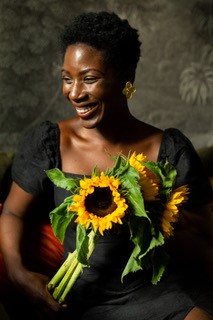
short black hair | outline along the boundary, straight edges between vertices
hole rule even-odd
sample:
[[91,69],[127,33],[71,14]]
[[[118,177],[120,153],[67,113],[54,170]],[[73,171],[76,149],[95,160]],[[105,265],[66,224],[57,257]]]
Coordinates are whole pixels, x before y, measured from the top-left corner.
[[100,11],[102,12],[93,12],[83,13],[75,17],[70,23],[66,25],[60,36],[60,43],[62,54],[64,55],[67,48],[70,45],[78,43],[85,43],[103,51],[106,62],[112,65],[113,68],[120,74],[121,74],[131,78],[128,80],[134,80],[136,67],[140,57],[140,44],[138,30],[131,27],[129,23],[126,19],[122,19],[116,14],[113,12]]

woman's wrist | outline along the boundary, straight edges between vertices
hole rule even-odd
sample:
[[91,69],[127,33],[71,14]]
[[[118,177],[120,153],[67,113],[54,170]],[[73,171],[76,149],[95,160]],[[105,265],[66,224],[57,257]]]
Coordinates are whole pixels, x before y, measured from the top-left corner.
[[25,268],[20,259],[14,259],[12,262],[12,260],[8,263],[6,264],[8,276],[11,281],[13,282],[17,282],[17,280],[23,276],[28,270]]

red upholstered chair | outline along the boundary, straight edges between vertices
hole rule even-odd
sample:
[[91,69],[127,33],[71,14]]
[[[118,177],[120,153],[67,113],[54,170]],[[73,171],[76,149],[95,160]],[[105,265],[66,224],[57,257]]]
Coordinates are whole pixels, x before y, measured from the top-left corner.
[[[50,224],[48,212],[43,212],[39,209],[39,213],[34,213],[33,219],[28,222],[25,232],[24,241],[22,248],[23,252],[24,262],[29,269],[33,271],[43,273],[51,278],[61,265],[63,253],[63,246],[55,236]],[[32,320],[35,319],[32,311],[32,307],[20,293],[13,287],[8,278],[5,266],[1,253],[1,242],[0,245],[0,302],[5,308],[11,319],[28,319]],[[10,166],[13,158],[13,154],[0,153],[0,204],[3,203],[9,189],[11,181],[10,174]],[[0,206],[0,214],[1,212],[1,204]]]
[[[43,204],[36,206],[36,209],[34,205],[34,211],[33,215],[28,222],[26,229],[26,233],[25,238],[27,237],[27,241],[24,242],[23,247],[24,260],[27,265],[31,268],[43,272],[48,275],[52,275],[56,270],[61,262],[63,251],[62,245],[59,241],[54,235],[49,219],[49,214],[48,209],[44,209]],[[10,169],[14,154],[10,152],[10,153],[0,153],[0,204],[3,204],[6,197],[9,191],[11,183]],[[5,281],[6,277],[1,275],[5,275],[5,267],[0,254],[0,277],[1,281]],[[0,298],[2,290],[0,285]],[[1,207],[0,212],[1,214]],[[1,243],[0,246],[1,249]]]
[[[35,212],[34,217],[28,224],[24,235],[22,251],[23,251],[24,262],[29,269],[33,271],[43,273],[51,278],[58,269],[61,264],[63,253],[63,246],[55,236],[49,221],[48,212],[41,212],[44,210],[39,210],[39,212]],[[13,287],[8,278],[5,266],[1,253],[1,242],[0,244],[0,305],[4,307],[11,320],[18,319],[24,319],[37,320],[36,307],[33,311],[34,306],[26,301],[27,299],[23,296]],[[10,169],[13,158],[13,153],[0,153],[0,204],[3,203],[9,191],[10,185],[11,184]],[[2,316],[0,309],[0,320]],[[0,214],[1,212],[1,204],[0,206]]]
[[[36,224],[27,226],[25,237],[25,242],[23,245],[23,250],[24,262],[29,269],[33,271],[41,273],[47,275],[51,278],[59,268],[61,264],[63,253],[63,249],[62,245],[59,241],[55,236],[49,222],[41,222]],[[32,315],[32,307],[20,293],[13,287],[8,278],[7,273],[3,259],[0,252],[0,302],[3,306],[12,319],[16,319],[20,318],[27,319],[34,319]]]

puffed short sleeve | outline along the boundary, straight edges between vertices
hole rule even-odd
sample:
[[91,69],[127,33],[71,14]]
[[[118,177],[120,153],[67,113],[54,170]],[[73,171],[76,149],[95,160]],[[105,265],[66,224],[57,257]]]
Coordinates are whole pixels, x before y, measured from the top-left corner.
[[14,159],[12,167],[12,180],[18,184],[22,189],[31,194],[36,195],[43,193],[50,186],[50,182],[44,170],[46,170],[60,166],[60,157],[59,144],[60,134],[58,125],[50,122],[51,121],[45,121],[39,125],[29,132],[23,140],[21,147]]
[[180,131],[174,128],[170,128],[165,130],[164,137],[162,142],[158,161],[164,162],[167,160],[176,167],[177,171],[176,187],[187,184],[189,187],[190,194],[189,199],[187,203],[189,205],[198,205],[207,203],[213,200],[213,193],[211,185],[206,172],[205,171],[203,164],[190,140]]

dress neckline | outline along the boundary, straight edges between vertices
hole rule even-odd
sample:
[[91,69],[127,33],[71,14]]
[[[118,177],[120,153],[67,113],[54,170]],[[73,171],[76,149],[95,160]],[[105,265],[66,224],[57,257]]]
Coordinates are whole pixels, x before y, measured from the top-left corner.
[[[58,133],[58,144],[59,142],[58,149],[58,156],[60,159],[60,168],[64,174],[71,177],[76,178],[82,179],[84,177],[90,177],[90,175],[83,174],[70,172],[64,171],[62,169],[62,164],[60,150],[60,128],[58,123],[56,123],[56,125]],[[168,128],[164,130],[163,129],[163,133],[161,142],[160,147],[158,152],[157,161],[158,162],[160,162],[162,157],[162,152],[163,154],[165,142],[168,135],[168,132],[173,129],[172,128]]]

